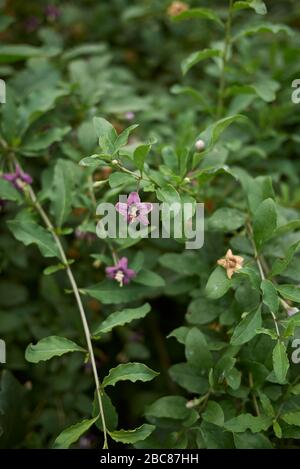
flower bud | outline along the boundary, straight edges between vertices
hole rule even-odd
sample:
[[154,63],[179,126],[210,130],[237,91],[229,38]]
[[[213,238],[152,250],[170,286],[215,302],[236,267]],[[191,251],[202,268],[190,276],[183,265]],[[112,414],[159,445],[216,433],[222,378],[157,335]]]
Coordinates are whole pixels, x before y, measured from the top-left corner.
[[184,180],[185,183],[190,183],[191,181],[189,177],[185,177]]
[[114,165],[118,165],[119,164],[118,160],[114,159],[114,161],[113,159],[111,163]]
[[205,143],[202,139],[198,139],[195,143],[195,149],[199,152],[203,151],[205,148]]

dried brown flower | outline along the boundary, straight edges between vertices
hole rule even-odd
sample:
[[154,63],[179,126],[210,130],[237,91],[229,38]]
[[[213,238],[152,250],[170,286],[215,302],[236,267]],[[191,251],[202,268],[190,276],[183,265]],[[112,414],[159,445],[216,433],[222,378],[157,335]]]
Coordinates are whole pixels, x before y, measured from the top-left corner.
[[231,279],[232,275],[238,270],[242,268],[244,260],[243,257],[235,255],[232,252],[229,248],[224,258],[222,258],[217,261],[218,265],[219,265],[225,268],[227,273],[228,278]]

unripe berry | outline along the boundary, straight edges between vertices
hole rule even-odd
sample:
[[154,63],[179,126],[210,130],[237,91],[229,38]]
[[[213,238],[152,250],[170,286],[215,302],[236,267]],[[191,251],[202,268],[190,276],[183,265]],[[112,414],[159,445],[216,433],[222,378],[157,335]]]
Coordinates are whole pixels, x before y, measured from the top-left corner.
[[112,164],[114,165],[118,165],[119,161],[118,163],[118,160],[114,159],[113,161],[112,159]]
[[205,143],[202,139],[198,139],[195,143],[195,147],[198,152],[200,152],[204,150],[205,148]]
[[191,181],[189,177],[185,177],[184,180],[185,183],[190,183]]

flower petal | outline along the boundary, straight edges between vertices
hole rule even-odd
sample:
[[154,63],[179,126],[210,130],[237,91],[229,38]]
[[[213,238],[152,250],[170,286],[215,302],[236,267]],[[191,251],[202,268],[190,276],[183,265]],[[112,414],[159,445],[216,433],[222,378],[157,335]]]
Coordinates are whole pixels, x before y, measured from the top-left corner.
[[136,276],[136,272],[132,269],[127,269],[126,272],[126,276],[130,279],[134,278]]
[[128,205],[125,203],[118,202],[115,206],[116,211],[118,211],[121,215],[126,217],[127,219]]
[[108,276],[108,277],[113,279],[116,272],[116,267],[106,267],[105,271],[107,276]]
[[14,173],[4,173],[3,175],[3,179],[8,180],[6,181],[11,181],[11,182],[15,180],[16,178],[16,174]]
[[28,184],[32,184],[33,180],[31,176],[27,173],[22,173],[22,176],[21,177],[24,182]]
[[152,203],[143,203],[145,202],[138,204],[137,206],[140,211],[142,214],[146,214],[152,211],[153,210],[153,206]]
[[128,205],[139,204],[141,202],[140,199],[139,194],[137,192],[134,192],[130,193],[128,197],[127,202]]
[[147,215],[145,215],[142,213],[141,213],[137,216],[137,220],[141,222],[140,223],[147,226],[148,224],[149,226],[149,221]]
[[122,257],[119,261],[117,267],[120,268],[124,270],[126,270],[128,265],[128,259],[126,257]]

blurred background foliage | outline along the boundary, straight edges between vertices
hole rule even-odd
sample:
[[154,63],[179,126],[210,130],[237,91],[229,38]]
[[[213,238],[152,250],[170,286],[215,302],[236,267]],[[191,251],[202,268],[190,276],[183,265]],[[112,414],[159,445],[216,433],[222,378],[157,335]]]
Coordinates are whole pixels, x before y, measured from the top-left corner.
[[[20,57],[8,58],[0,45],[0,76],[7,81],[8,103],[3,107],[2,118],[12,145],[26,162],[26,169],[32,176],[43,200],[51,199],[49,182],[55,161],[62,157],[74,164],[74,185],[72,193],[72,211],[67,225],[74,229],[85,221],[90,202],[80,188],[83,184],[77,162],[94,150],[96,140],[91,123],[92,116],[105,115],[119,131],[128,125],[128,113],[135,113],[134,121],[141,124],[134,137],[142,142],[155,137],[158,143],[152,158],[153,166],[161,164],[161,151],[167,145],[179,147],[191,142],[212,121],[219,80],[217,63],[213,61],[201,62],[183,76],[181,65],[188,55],[211,44],[217,47],[224,38],[223,29],[206,21],[175,22],[168,14],[170,2],[166,0],[88,0],[49,2],[43,1],[1,0],[0,43],[14,45],[25,44],[43,49],[43,54],[21,50]],[[24,351],[29,343],[51,334],[63,335],[76,340],[81,327],[64,271],[51,275],[42,274],[49,262],[40,256],[36,247],[25,247],[16,241],[6,227],[6,219],[13,219],[15,208],[10,203],[0,217],[0,336],[7,342],[7,364],[0,367],[10,370],[1,391],[4,405],[13,409],[6,431],[0,441],[0,447],[46,448],[50,446],[58,431],[90,413],[92,381],[90,368],[75,354],[34,366],[25,362]],[[296,0],[265,1],[268,8],[267,21],[293,28],[293,32],[265,33],[239,37],[226,72],[227,92],[225,99],[226,114],[245,113],[251,121],[246,127],[232,128],[226,135],[226,153],[217,161],[245,169],[253,176],[271,175],[281,204],[293,214],[300,209],[299,170],[299,144],[300,116],[297,106],[291,102],[291,82],[299,77],[300,5]],[[163,251],[179,252],[180,247],[172,241],[163,246],[154,241],[143,248],[147,268],[160,268],[163,276],[169,276],[168,286],[151,294],[152,313],[134,328],[125,327],[103,339],[96,349],[98,364],[104,371],[128,360],[143,360],[162,375],[148,385],[126,382],[111,390],[111,397],[119,412],[120,428],[135,427],[143,423],[144,406],[167,394],[187,394],[170,378],[169,367],[184,360],[184,351],[179,343],[166,337],[173,329],[182,326],[187,307],[192,315],[197,300],[195,279],[187,266],[186,274],[180,265],[174,269],[173,260],[158,261]],[[68,258],[75,260],[74,273],[81,287],[96,283],[103,278],[103,272],[91,254],[101,253],[100,240],[83,241],[72,232],[64,237]],[[227,198],[234,207],[242,206],[242,197],[235,181],[221,174],[211,185],[206,184],[210,177],[198,178],[197,199],[205,202],[208,215]],[[197,268],[204,284],[217,258],[224,254],[224,235],[213,233],[208,237]],[[45,98],[38,118],[25,107],[25,116],[31,123],[29,129],[16,115],[34,90]],[[91,324],[95,323],[115,309],[85,295],[84,300]],[[263,21],[253,11],[242,10],[235,16],[234,35]],[[189,7],[213,7],[221,19],[226,18],[228,1],[189,0]],[[93,432],[80,439],[78,447],[94,447],[98,442]],[[109,170],[104,165],[96,174],[97,180],[106,179]],[[212,306],[214,318],[230,303]],[[295,263],[293,276],[300,281],[300,269]],[[108,200],[116,193],[111,189],[105,196]],[[188,294],[195,290],[196,300],[192,301]],[[163,443],[166,447],[178,444],[174,441]],[[195,262],[187,257],[186,266]]]

